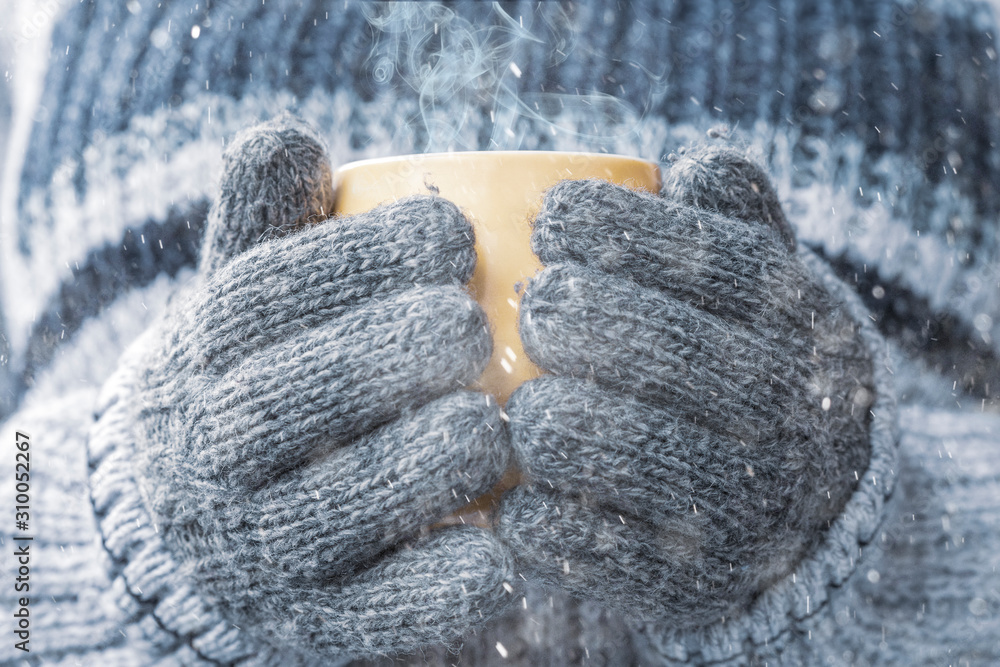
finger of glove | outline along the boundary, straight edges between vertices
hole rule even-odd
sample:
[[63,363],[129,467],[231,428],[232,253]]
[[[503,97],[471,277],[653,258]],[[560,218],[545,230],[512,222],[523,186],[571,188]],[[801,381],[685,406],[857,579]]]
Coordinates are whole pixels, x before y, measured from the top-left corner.
[[678,299],[726,319],[775,329],[765,335],[787,337],[789,332],[810,327],[814,319],[815,304],[822,295],[808,271],[786,249],[775,231],[765,225],[728,217],[601,181],[563,181],[548,191],[534,225],[530,244],[544,265],[575,263],[618,276],[630,278],[643,286],[660,289]]
[[765,224],[778,231],[789,250],[795,250],[794,233],[784,214],[775,189],[764,169],[732,147],[715,145],[694,148],[675,158],[664,172],[661,193],[666,199],[754,223]]
[[234,137],[224,153],[220,192],[209,214],[198,268],[205,274],[212,272],[262,239],[284,235],[312,221],[326,219],[333,211],[333,190],[330,163],[323,142],[313,128],[290,114],[284,113],[269,121],[243,130]]
[[309,580],[343,578],[402,540],[414,537],[418,532],[492,488],[505,473],[509,457],[509,444],[497,401],[480,393],[457,392],[438,399],[376,430],[260,492],[261,519],[258,526],[265,545],[263,559],[274,566],[278,577]]
[[725,587],[730,581],[730,566],[705,546],[702,536],[704,516],[688,513],[654,525],[637,518],[617,514],[589,506],[573,498],[536,487],[517,487],[504,496],[500,509],[498,535],[517,558],[517,567],[547,584],[564,588],[577,597],[595,600],[611,608],[639,617],[654,618],[673,616],[695,625],[721,616],[718,597],[705,595],[710,587]]
[[252,351],[334,318],[372,299],[391,295],[418,285],[464,284],[470,279],[476,263],[473,229],[456,206],[445,199],[419,196],[394,202],[357,216],[330,220],[287,237],[256,246],[219,269],[179,314],[165,347],[168,360],[159,366],[179,365],[196,358],[200,368],[219,372]]
[[610,391],[631,394],[654,405],[668,405],[679,416],[750,441],[795,417],[787,407],[805,402],[802,385],[811,374],[808,358],[792,354],[780,345],[675,299],[658,290],[640,286],[633,281],[568,264],[549,266],[532,282],[521,301],[519,331],[527,356],[542,368],[559,374],[592,379]]
[[753,449],[733,438],[676,417],[671,411],[576,378],[547,376],[523,384],[511,397],[504,409],[509,417],[510,437],[519,470],[531,483],[581,497],[595,506],[656,522],[696,511],[717,514],[716,519],[739,534],[746,512],[757,513],[768,495],[776,497],[785,451],[776,441],[760,443]]
[[314,650],[322,654],[381,654],[406,652],[423,646],[449,644],[506,610],[513,601],[513,561],[507,549],[490,533],[474,527],[455,527],[434,532],[414,545],[398,549],[342,586],[300,590],[279,587],[274,596],[261,600],[261,607],[253,611],[285,642],[301,643],[305,637]]
[[244,484],[255,484],[283,469],[297,467],[314,447],[336,448],[414,408],[474,381],[486,366],[492,347],[487,321],[480,307],[457,285],[416,288],[370,304],[254,354],[226,374],[179,401],[192,404],[191,421],[197,431],[190,446],[200,464],[218,476],[229,477]]

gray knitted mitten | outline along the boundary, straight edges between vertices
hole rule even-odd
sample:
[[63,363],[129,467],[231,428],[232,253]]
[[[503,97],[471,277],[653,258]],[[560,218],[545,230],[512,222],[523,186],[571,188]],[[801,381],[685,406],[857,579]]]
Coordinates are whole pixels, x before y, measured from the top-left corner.
[[206,657],[224,661],[252,658],[262,663],[329,661],[447,642],[500,611],[510,598],[503,586],[512,574],[512,561],[500,543],[484,530],[464,526],[427,532],[426,527],[490,488],[505,471],[510,450],[497,402],[461,388],[478,377],[490,357],[491,341],[484,314],[463,290],[475,264],[472,228],[455,206],[439,198],[417,197],[384,206],[367,214],[303,226],[330,211],[330,173],[324,149],[308,129],[285,116],[244,133],[228,148],[222,193],[209,219],[199,281],[183,298],[176,298],[164,320],[127,353],[91,436],[94,499],[107,547],[126,571],[133,594],[156,607],[163,625],[183,636]]
[[499,526],[522,568],[581,597],[598,600],[631,615],[684,628],[699,627],[736,613],[814,548],[851,493],[868,462],[867,424],[873,395],[871,362],[856,325],[796,255],[791,233],[764,172],[731,148],[709,148],[688,152],[667,171],[662,198],[597,181],[564,182],[549,191],[534,226],[532,246],[547,268],[529,284],[522,302],[520,332],[528,356],[551,374],[522,385],[506,406],[516,458],[529,483],[505,495]]

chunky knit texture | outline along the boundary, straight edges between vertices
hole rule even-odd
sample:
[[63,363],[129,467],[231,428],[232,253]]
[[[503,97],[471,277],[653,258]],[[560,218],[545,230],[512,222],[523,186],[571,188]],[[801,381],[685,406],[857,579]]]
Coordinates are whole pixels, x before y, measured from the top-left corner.
[[707,146],[683,152],[681,157],[671,154],[669,168],[664,172],[661,192],[668,200],[738,218],[751,223],[764,223],[779,231],[786,244],[792,249],[796,248],[794,233],[782,209],[775,189],[764,169],[735,150],[717,146]]
[[[480,528],[452,528],[418,539],[425,528],[489,489],[506,469],[508,452],[498,404],[486,396],[454,390],[478,378],[492,350],[483,312],[458,287],[469,279],[474,260],[472,228],[453,205],[431,197],[405,200],[357,217],[332,220],[240,252],[263,229],[293,229],[330,187],[322,178],[297,189],[301,173],[323,173],[324,151],[299,149],[308,136],[284,118],[245,132],[230,150],[220,203],[211,215],[202,269],[205,273],[121,363],[126,378],[113,383],[94,432],[95,499],[106,541],[135,589],[171,602],[160,607],[197,619],[194,627],[162,619],[208,658],[227,661],[287,651],[306,660],[392,652],[456,639],[470,625],[492,617],[509,599],[510,562],[503,548]],[[264,192],[287,198],[276,209],[254,200]],[[248,640],[238,627],[254,629]],[[281,156],[296,156],[294,168]]]
[[[533,483],[505,498],[502,534],[512,541],[525,566],[548,580],[642,618],[658,618],[682,629],[735,614],[794,567],[818,543],[869,463],[867,425],[874,392],[871,361],[855,322],[787,248],[764,217],[741,221],[598,181],[567,181],[549,191],[534,227],[533,248],[548,267],[528,286],[521,308],[520,331],[530,358],[556,375],[522,385],[507,405],[518,463]],[[763,212],[774,192],[758,165],[717,151],[687,159],[704,161],[687,191],[701,187],[707,173],[719,172],[709,180],[735,185],[714,194],[723,209],[734,210],[740,184],[760,180],[759,200],[742,206]]]
[[[16,106],[27,149],[8,161],[13,184],[0,223],[3,284],[0,378],[3,443],[13,442],[12,429],[31,430],[38,444],[37,540],[45,545],[32,581],[37,622],[31,658],[45,664],[198,664],[204,655],[238,655],[220,606],[141,550],[162,526],[139,518],[131,434],[117,459],[122,479],[96,471],[89,477],[82,447],[98,386],[134,390],[135,376],[108,383],[124,347],[163,312],[166,295],[193,276],[227,146],[238,129],[291,108],[317,126],[337,165],[352,159],[440,148],[592,149],[683,163],[681,148],[727,122],[771,175],[810,272],[836,291],[829,267],[865,302],[845,298],[876,362],[872,461],[818,547],[739,615],[689,632],[658,624],[626,624],[616,610],[542,586],[529,571],[514,571],[525,592],[500,618],[467,631],[460,647],[440,644],[388,662],[491,665],[642,664],[993,664],[1000,661],[1000,601],[996,600],[998,466],[996,457],[1000,324],[998,159],[1000,80],[996,57],[996,2],[930,0],[841,3],[647,0],[624,3],[457,3],[424,9],[413,23],[368,21],[382,10],[309,1],[128,3],[86,0],[40,4],[39,12],[60,10],[39,102]],[[422,65],[446,63],[438,54],[510,38],[510,48],[467,53],[477,65],[494,58],[490,77],[471,65],[450,81],[472,85],[438,104],[425,124],[426,98],[409,84]],[[900,460],[893,462],[884,400],[890,402],[889,368],[904,403]],[[96,500],[130,499],[95,525],[84,502],[89,482]],[[260,662],[296,662],[296,655],[255,651]],[[6,81],[19,96],[27,81],[16,67]],[[495,84],[499,72],[504,86],[499,100],[478,83]],[[24,658],[4,642],[0,663]],[[700,205],[732,217],[708,196]],[[12,609],[10,588],[3,588],[0,606]],[[1,524],[0,539],[9,545],[10,524]],[[13,492],[9,476],[0,478],[0,490]],[[296,294],[271,288],[289,303]],[[9,581],[9,557],[0,566]]]
[[223,180],[219,194],[209,215],[199,268],[205,272],[214,271],[224,260],[235,256],[263,239],[284,235],[307,223],[323,221],[332,214],[333,195],[330,165],[322,139],[309,127],[289,114],[284,114],[269,122],[256,126],[237,135],[229,145],[223,159]]
[[[4,664],[98,664],[124,667],[151,664],[160,659],[168,664],[208,665],[185,639],[165,629],[154,612],[157,588],[154,584],[137,592],[130,582],[136,577],[111,563],[96,524],[90,497],[86,442],[96,398],[94,390],[87,388],[68,393],[56,402],[47,401],[24,409],[9,427],[31,435],[32,494],[30,600],[30,654],[16,650],[10,640],[0,645],[0,661]],[[20,595],[10,585],[0,592],[0,606],[13,613]],[[13,475],[0,482],[0,493],[5,507],[14,507]],[[0,563],[3,574],[13,580],[15,564],[5,557]],[[14,551],[10,532],[3,537],[5,551]],[[136,514],[121,517],[122,522],[134,524]],[[15,431],[4,428],[3,435],[13,440]],[[186,611],[197,615],[200,609],[189,607]],[[140,584],[156,582],[147,577]]]
[[853,577],[857,579],[860,556],[875,540],[898,483],[898,431],[895,386],[891,364],[883,341],[870,322],[869,314],[857,298],[810,252],[806,251],[798,255],[817,281],[855,324],[858,338],[871,353],[872,386],[875,398],[867,415],[870,450],[865,471],[853,471],[856,487],[836,519],[829,520],[820,545],[795,563],[790,574],[768,588],[732,617],[724,617],[709,625],[687,630],[675,623],[649,622],[638,631],[647,640],[640,643],[649,653],[645,659],[654,664],[767,664],[771,661],[796,665],[796,652],[800,647],[804,622],[822,609],[829,613],[830,599]]
[[[1000,254],[998,178],[1000,83],[995,52],[996,21],[991,4],[977,0],[824,4],[714,0],[636,1],[607,12],[600,4],[509,3],[469,3],[429,10],[421,20],[368,30],[365,6],[352,3],[335,12],[319,1],[273,0],[260,6],[182,1],[153,7],[89,0],[69,4],[52,37],[50,64],[16,192],[18,214],[4,219],[3,272],[10,357],[6,414],[85,323],[119,297],[196,261],[200,227],[215,196],[223,145],[238,129],[291,108],[318,125],[335,162],[418,151],[427,145],[427,129],[406,70],[422,61],[443,65],[443,55],[498,57],[506,85],[526,103],[517,106],[477,88],[475,69],[451,82],[473,86],[472,94],[437,100],[439,116],[464,121],[439,148],[585,149],[633,154],[660,160],[725,121],[762,157],[788,207],[800,241],[821,250],[844,279],[854,280],[882,330],[977,401],[986,398],[985,383],[999,384],[1000,299],[995,266]],[[526,27],[508,49],[462,52],[446,45],[494,43],[493,35],[510,35],[511,17]],[[903,390],[939,405],[948,401],[924,385]],[[392,49],[398,35],[410,35],[409,48]],[[436,28],[446,40],[422,39]],[[451,108],[472,98],[473,108]]]

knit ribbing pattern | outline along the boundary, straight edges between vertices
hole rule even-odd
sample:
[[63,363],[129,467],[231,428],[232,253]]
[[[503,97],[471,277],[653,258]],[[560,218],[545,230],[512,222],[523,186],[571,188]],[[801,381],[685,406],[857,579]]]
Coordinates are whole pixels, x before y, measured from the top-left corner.
[[[29,654],[16,649],[12,640],[0,645],[0,663],[20,665],[23,660],[48,664],[103,664],[121,666],[148,664],[161,660],[169,664],[202,665],[192,648],[157,624],[152,614],[153,608],[131,592],[120,570],[111,565],[103,548],[89,498],[86,440],[96,395],[95,389],[88,388],[67,393],[58,399],[29,404],[1,426],[5,437],[13,442],[15,430],[30,435],[29,531],[14,531],[12,522],[0,532],[0,537],[7,555],[0,559],[0,571],[13,584],[19,561],[12,555],[19,544],[11,538],[30,535],[27,588],[17,592],[12,584],[0,592],[0,604],[12,612],[18,608],[18,598],[29,598],[30,626]],[[14,475],[10,475],[0,486],[5,508],[14,506]]]
[[[712,663],[732,667],[748,665],[885,665],[994,664],[1000,657],[1000,630],[997,612],[1000,607],[995,585],[1000,559],[994,545],[1000,470],[991,451],[1000,428],[997,416],[941,412],[910,408],[900,411],[900,450],[892,468],[896,487],[884,509],[886,516],[869,540],[841,544],[843,565],[860,564],[852,575],[827,591],[829,600],[817,606],[815,598],[802,620],[766,643],[747,644],[747,650]],[[674,664],[652,645],[642,655],[642,664]],[[711,659],[689,649],[687,663]],[[873,489],[889,479],[867,478],[864,485]],[[834,572],[836,561],[826,561],[820,569]],[[798,574],[799,588],[806,592],[801,570]],[[686,651],[675,646],[678,656]]]
[[[602,7],[574,6],[561,33],[573,47],[582,37],[606,42],[571,51],[558,68],[547,67],[554,43],[529,41],[520,45],[521,93],[533,95],[543,90],[594,92],[618,96],[633,110],[664,116],[672,125],[705,116],[749,126],[760,120],[774,126],[793,124],[805,130],[792,149],[803,165],[816,155],[815,139],[828,143],[842,133],[862,135],[869,177],[884,179],[875,162],[889,150],[907,155],[933,184],[950,178],[943,170],[955,151],[969,171],[955,175],[964,195],[975,194],[980,173],[993,183],[1000,168],[988,145],[1000,132],[1000,121],[995,113],[999,77],[989,53],[992,16],[986,3],[843,3],[836,5],[682,0],[674,3],[634,2],[606,19]],[[52,59],[41,116],[29,150],[40,158],[27,164],[23,177],[25,199],[64,163],[78,174],[86,146],[96,138],[123,131],[135,117],[153,113],[164,106],[176,109],[203,90],[238,99],[260,89],[285,90],[301,98],[316,88],[328,91],[349,85],[363,102],[398,88],[403,95],[414,96],[399,79],[372,77],[371,39],[361,7],[352,3],[337,13],[318,2],[275,2],[270,6],[177,2],[167,6],[127,9],[114,2],[75,3],[53,37]],[[491,7],[472,4],[461,8],[461,15],[476,25],[503,22]],[[538,21],[537,34],[549,38],[532,2],[504,3],[507,15]],[[995,213],[998,193],[990,188],[978,214]],[[106,27],[128,32],[129,39],[104,39]],[[816,175],[804,168],[796,179],[804,185]],[[907,207],[933,193],[909,193]],[[971,241],[979,231],[952,230]],[[868,204],[874,189],[856,196]],[[988,141],[974,142],[977,131],[985,133]],[[81,178],[72,177],[73,187],[84,188]],[[153,48],[144,48],[154,33]],[[365,143],[363,132],[353,141]],[[200,37],[190,38],[195,25]]]
[[160,529],[142,499],[134,462],[136,444],[130,402],[134,396],[143,347],[154,330],[150,329],[124,354],[118,369],[105,385],[98,400],[97,419],[88,437],[91,497],[100,530],[100,539],[112,562],[111,575],[119,578],[128,596],[149,609],[158,626],[165,628],[179,645],[188,647],[206,659],[225,663],[243,659],[266,648],[247,636],[210,606],[183,573],[180,565],[163,543]]
[[[889,243],[915,230],[924,232],[917,243],[907,240],[909,252],[885,257],[881,243],[862,250],[859,261],[878,257],[887,277],[909,270],[911,282],[928,291],[935,307],[955,308],[971,317],[980,311],[974,285],[994,243],[993,213],[976,213],[984,200],[962,201],[957,192],[971,192],[992,180],[980,176],[995,169],[995,151],[969,137],[995,136],[996,120],[981,110],[994,108],[995,78],[979,79],[989,65],[988,36],[980,5],[949,3],[950,8],[920,7],[916,14],[906,11],[902,25],[895,18],[900,6],[857,3],[828,4],[756,3],[720,33],[692,29],[711,25],[721,7],[712,3],[676,3],[668,9],[656,2],[642,9],[643,26],[665,25],[644,18],[670,19],[670,39],[650,39],[638,23],[615,33],[630,35],[616,44],[645,43],[682,58],[661,109],[675,126],[680,119],[714,117],[713,105],[728,119],[736,115],[750,128],[754,119],[764,117],[778,123],[815,113],[814,120],[777,134],[776,143],[763,142],[788,179],[780,190],[799,204],[812,204],[811,212],[830,210],[829,202],[797,189],[820,181],[839,193],[831,217],[817,216],[813,222],[796,217],[796,224],[810,224],[819,240],[832,228],[840,233],[869,218],[876,194],[892,200],[891,225],[883,240]],[[25,178],[25,190],[49,202],[63,194],[56,186],[46,192],[53,171],[59,180],[86,189],[94,216],[120,213],[116,199],[105,205],[98,183],[118,177],[134,180],[138,171],[152,173],[160,164],[143,153],[144,131],[161,137],[160,122],[180,135],[205,137],[212,125],[197,130],[195,118],[210,106],[198,94],[203,82],[178,74],[186,57],[194,60],[191,71],[201,76],[215,71],[206,55],[234,61],[228,77],[212,78],[213,90],[239,97],[252,86],[247,81],[264,82],[262,99],[270,96],[272,86],[308,90],[315,72],[333,72],[338,77],[348,70],[334,49],[315,45],[334,43],[357,46],[348,31],[354,16],[346,11],[336,39],[317,39],[308,27],[312,16],[307,5],[283,17],[279,3],[266,3],[278,9],[269,15],[259,6],[232,8],[236,21],[258,29],[275,43],[266,47],[256,32],[229,29],[239,38],[212,40],[204,27],[200,42],[190,42],[167,58],[158,58],[155,49],[140,48],[150,30],[174,20],[170,40],[190,34],[190,28],[205,17],[177,3],[150,16],[103,14],[83,22],[76,19],[96,5],[80,4],[62,27],[62,37],[72,38],[72,52],[100,53],[100,65],[64,71],[63,41],[54,45],[52,77],[61,77],[58,85],[47,86],[48,103],[37,127],[41,135],[69,126],[62,139],[35,149],[29,168],[42,176]],[[120,161],[112,161],[107,171],[79,172],[95,152],[101,153],[106,132],[124,145]],[[615,77],[606,77],[597,65],[579,68],[591,80],[613,88],[632,65],[618,50]],[[274,64],[281,42],[308,55],[291,57],[293,76]],[[86,32],[101,34],[109,24],[137,36],[134,41],[91,38],[84,44]],[[340,136],[337,140],[356,149],[370,139],[361,131]],[[927,263],[912,264],[909,256],[932,257],[944,271],[920,271]],[[133,193],[151,189],[143,179],[119,197],[127,203],[138,200]],[[130,76],[129,63],[140,63],[138,92],[122,95],[136,79]],[[963,268],[964,248],[977,249],[978,262]],[[149,193],[149,200],[163,193],[171,182],[169,175]],[[831,142],[840,132],[866,138],[860,144],[849,140]],[[200,145],[183,145],[188,154],[214,153]],[[54,341],[60,339],[59,327],[38,335]],[[944,187],[921,187],[925,173]],[[958,174],[939,175],[942,166],[958,165]],[[243,114],[272,107],[236,105]],[[911,59],[932,64],[922,69],[906,66]],[[878,623],[873,623],[866,638],[878,640]],[[894,178],[902,172],[903,190],[893,190]],[[36,220],[37,207],[24,207],[31,212],[24,220]],[[270,61],[259,57],[258,45],[270,53]],[[143,87],[154,76],[162,88]],[[84,146],[78,161],[65,157]],[[884,32],[878,23],[893,25],[898,29]],[[601,62],[611,50],[596,50]],[[878,105],[874,110],[861,101],[868,98]],[[290,31],[306,38],[289,41]],[[864,208],[856,220],[853,204]],[[957,190],[947,186],[953,179],[961,184]],[[317,106],[330,98],[315,96]],[[966,56],[979,53],[977,63]],[[705,33],[716,38],[705,43]]]
[[846,583],[856,571],[865,548],[872,540],[885,517],[887,502],[892,496],[899,479],[899,438],[891,364],[883,340],[868,319],[867,311],[854,294],[830,273],[823,263],[806,250],[797,254],[835,299],[842,300],[872,358],[874,402],[870,408],[871,419],[868,426],[870,453],[867,469],[856,472],[859,482],[838,516],[823,534],[820,546],[796,564],[791,573],[756,597],[743,611],[705,627],[686,631],[671,624],[648,624],[638,630],[650,664],[711,663],[730,660],[733,665],[754,664],[756,655],[767,655],[794,640],[806,641],[795,628],[801,621],[822,611],[832,591]]
[[[996,152],[989,148],[1000,139],[994,12],[982,2],[840,3],[681,2],[635,2],[613,13],[582,3],[558,19],[555,37],[532,2],[506,3],[502,8],[544,39],[519,44],[514,57],[524,75],[516,83],[526,107],[541,110],[515,119],[510,147],[608,150],[659,159],[720,121],[737,124],[767,160],[784,198],[794,203],[800,242],[820,245],[851,263],[843,275],[878,264],[880,283],[898,282],[956,324],[954,352],[968,350],[961,337],[995,355],[1000,333],[996,264],[1000,251],[994,222],[998,213]],[[422,149],[417,95],[397,78],[379,79],[363,14],[353,3],[337,13],[318,3],[275,3],[266,6],[183,2],[149,8],[98,2],[72,3],[54,35],[49,74],[21,181],[19,215],[5,232],[19,240],[5,249],[6,289],[13,302],[31,301],[22,311],[46,313],[40,320],[10,316],[14,374],[34,371],[32,359],[22,360],[28,335],[45,363],[50,348],[73,336],[73,320],[63,315],[80,296],[57,293],[60,280],[90,294],[92,277],[77,272],[94,243],[118,244],[125,230],[168,215],[184,229],[200,220],[222,140],[247,122],[292,107],[321,125],[337,162]],[[476,114],[459,108],[452,115],[469,119],[454,147],[489,148],[498,132],[485,101]],[[980,392],[996,371],[954,365],[947,357],[933,361],[965,387]],[[503,20],[491,6],[471,3],[455,10],[474,25],[490,26]],[[886,333],[904,318],[888,301],[868,299]],[[905,332],[910,353],[949,345],[919,330]],[[29,290],[15,289],[16,277],[29,267],[39,276]],[[565,59],[551,61],[558,36],[568,40]],[[103,274],[94,289],[125,289]],[[182,239],[169,229],[158,240],[169,248]],[[973,328],[979,314],[980,327],[992,323],[986,344]],[[161,260],[151,255],[139,261],[157,271]]]
[[868,544],[856,552],[862,563],[850,584],[831,591],[828,613],[816,615],[796,630],[796,639],[781,650],[756,649],[757,665],[766,660],[779,664],[800,665],[826,664],[838,666],[896,664],[932,665],[947,664],[991,665],[1000,662],[1000,589],[996,588],[1000,555],[994,545],[1000,493],[1000,470],[995,455],[995,444],[1000,434],[1000,419],[990,414],[962,414],[911,408],[900,411],[901,445],[897,464],[898,486],[884,522]]

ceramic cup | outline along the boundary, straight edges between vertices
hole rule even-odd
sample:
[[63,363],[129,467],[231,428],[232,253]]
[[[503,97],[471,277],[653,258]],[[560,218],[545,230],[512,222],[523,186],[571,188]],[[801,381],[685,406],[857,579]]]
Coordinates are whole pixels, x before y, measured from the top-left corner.
[[[542,373],[524,354],[517,330],[518,306],[524,283],[542,267],[530,248],[531,222],[539,211],[545,191],[563,179],[601,179],[636,189],[658,192],[661,176],[657,164],[619,155],[533,151],[487,151],[412,155],[360,161],[344,165],[334,173],[335,215],[359,214],[387,202],[417,194],[436,194],[457,204],[473,224],[478,258],[476,269],[468,286],[472,295],[483,308],[492,326],[494,345],[492,358],[473,388],[491,394],[503,405],[518,385]],[[496,490],[454,515],[467,523],[484,523],[489,508],[504,490],[517,483],[517,472],[510,470]]]

